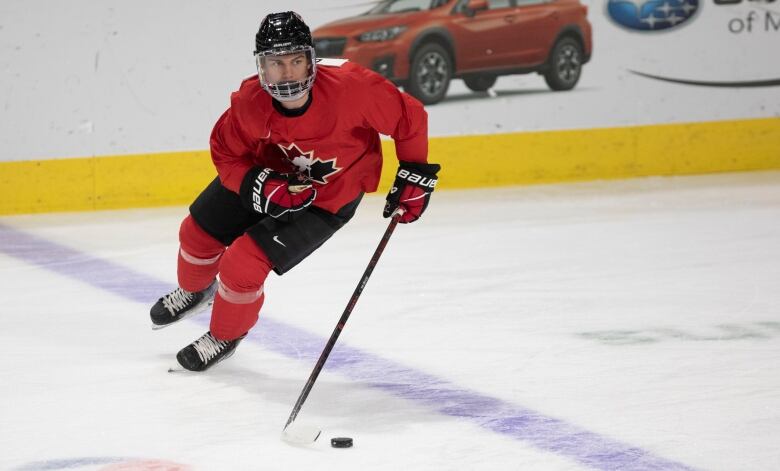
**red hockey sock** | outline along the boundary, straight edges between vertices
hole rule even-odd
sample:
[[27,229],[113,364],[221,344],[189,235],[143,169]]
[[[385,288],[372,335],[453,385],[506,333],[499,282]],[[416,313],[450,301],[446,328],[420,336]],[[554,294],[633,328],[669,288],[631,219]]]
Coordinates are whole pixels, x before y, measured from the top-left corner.
[[179,236],[180,248],[178,256],[177,271],[179,286],[188,291],[194,292],[204,290],[215,279],[219,266],[219,260],[225,250],[224,245],[209,235],[192,219],[189,215],[181,224]]
[[272,268],[272,264],[253,240],[246,234],[237,239],[227,250],[219,263],[220,283],[213,307],[210,328],[212,335],[219,340],[232,340],[239,337],[249,331],[258,320],[259,312],[264,300],[263,288],[265,279]]
[[264,300],[264,294],[261,292],[259,297],[254,297],[254,293],[250,293],[252,296],[252,301],[248,303],[234,303],[226,300],[225,291],[225,286],[221,283],[219,289],[215,297],[210,325],[210,330],[213,336],[219,340],[233,340],[247,333],[256,323],[259,317],[259,312]]

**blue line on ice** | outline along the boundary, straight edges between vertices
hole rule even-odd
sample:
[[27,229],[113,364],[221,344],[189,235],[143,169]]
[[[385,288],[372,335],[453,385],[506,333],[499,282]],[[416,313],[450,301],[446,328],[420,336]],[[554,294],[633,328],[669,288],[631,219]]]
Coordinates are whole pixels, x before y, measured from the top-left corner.
[[[694,468],[653,455],[644,450],[589,431],[541,413],[476,392],[461,388],[440,378],[421,372],[361,350],[340,344],[329,359],[328,368],[339,372],[347,377],[396,396],[420,403],[447,416],[466,418],[487,429],[522,441],[539,449],[567,457],[591,468],[602,470],[693,470]],[[4,225],[0,225],[0,251],[8,255],[144,305],[148,306],[163,293],[170,291],[171,285],[150,276]],[[264,316],[261,324],[247,338],[270,350],[295,358],[317,358],[325,342],[321,337]]]
[[97,465],[127,461],[127,458],[113,457],[83,457],[81,458],[51,460],[41,461],[29,463],[13,469],[16,471],[50,471],[68,469],[88,466]]

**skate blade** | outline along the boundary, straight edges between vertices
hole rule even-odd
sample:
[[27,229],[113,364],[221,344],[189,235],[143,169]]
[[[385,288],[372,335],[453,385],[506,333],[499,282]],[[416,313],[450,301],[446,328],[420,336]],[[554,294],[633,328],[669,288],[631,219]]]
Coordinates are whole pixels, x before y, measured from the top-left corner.
[[193,371],[186,369],[177,362],[167,368],[168,373],[194,373]]
[[173,374],[193,374],[204,373],[199,371],[194,371],[183,368],[181,365],[177,364],[168,368],[167,372]]

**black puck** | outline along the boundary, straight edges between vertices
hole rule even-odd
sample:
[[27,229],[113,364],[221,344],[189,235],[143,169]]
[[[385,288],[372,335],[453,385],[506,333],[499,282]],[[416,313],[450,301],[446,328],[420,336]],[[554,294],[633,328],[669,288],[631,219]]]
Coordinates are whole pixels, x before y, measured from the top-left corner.
[[335,448],[348,448],[353,446],[353,439],[348,437],[336,437],[331,439],[331,446]]

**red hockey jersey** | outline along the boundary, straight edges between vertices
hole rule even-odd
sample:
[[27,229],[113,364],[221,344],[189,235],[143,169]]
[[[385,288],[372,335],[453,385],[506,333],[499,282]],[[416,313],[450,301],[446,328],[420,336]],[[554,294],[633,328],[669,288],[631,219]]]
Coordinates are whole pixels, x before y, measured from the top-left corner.
[[382,156],[379,133],[393,137],[398,160],[423,163],[427,162],[427,114],[419,101],[401,92],[392,84],[379,75],[351,62],[325,59],[318,62],[317,72],[308,109],[299,116],[288,116],[277,111],[270,95],[263,90],[256,75],[244,80],[239,90],[232,94],[230,107],[217,121],[210,139],[211,155],[223,186],[237,193],[248,170],[256,165],[287,173],[298,172],[308,177],[318,191],[314,205],[333,213],[345,204],[355,199],[360,192],[373,192],[377,188],[382,166]]

